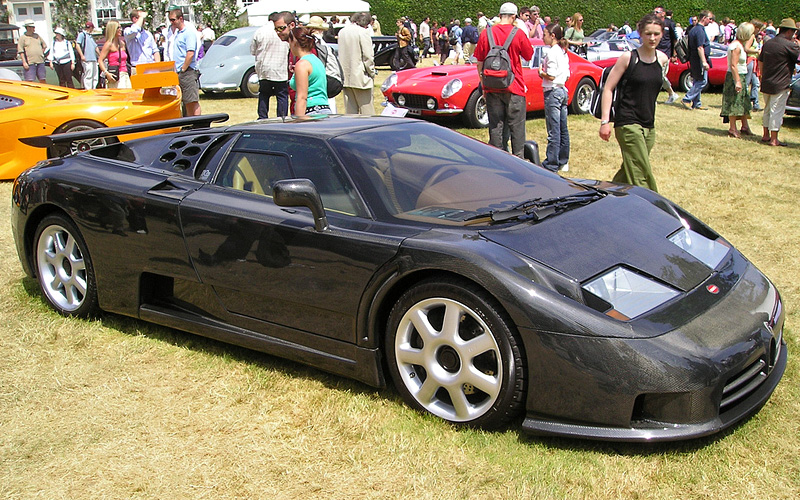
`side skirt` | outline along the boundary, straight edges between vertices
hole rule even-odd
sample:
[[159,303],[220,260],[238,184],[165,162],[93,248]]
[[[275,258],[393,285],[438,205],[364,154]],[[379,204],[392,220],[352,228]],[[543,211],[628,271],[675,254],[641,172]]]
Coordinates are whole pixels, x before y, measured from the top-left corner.
[[320,347],[313,348],[309,346],[230,325],[211,318],[204,317],[182,310],[150,304],[145,304],[139,308],[139,317],[143,320],[221,341],[308,365],[330,373],[353,379],[374,387],[385,387],[386,383],[381,368],[381,362],[379,349],[367,349],[351,344],[303,332],[290,331],[284,327],[271,325],[275,328],[282,328],[292,336],[308,340],[307,344]]

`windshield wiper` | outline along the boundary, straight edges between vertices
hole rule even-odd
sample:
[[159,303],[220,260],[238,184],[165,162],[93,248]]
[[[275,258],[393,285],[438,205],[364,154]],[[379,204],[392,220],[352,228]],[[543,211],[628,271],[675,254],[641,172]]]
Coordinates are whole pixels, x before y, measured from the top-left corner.
[[570,207],[578,205],[584,205],[596,200],[604,197],[606,193],[595,190],[544,199],[540,198],[535,198],[518,204],[508,209],[492,211],[475,215],[466,220],[473,220],[483,218],[490,218],[492,222],[503,222],[528,216],[532,217],[536,221],[541,220],[549,216],[562,212]]

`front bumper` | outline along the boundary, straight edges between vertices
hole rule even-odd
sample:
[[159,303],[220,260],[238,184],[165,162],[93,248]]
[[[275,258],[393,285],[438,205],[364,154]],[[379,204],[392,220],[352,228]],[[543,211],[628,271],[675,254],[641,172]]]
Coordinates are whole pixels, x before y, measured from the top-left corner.
[[[695,438],[718,432],[755,414],[767,401],[783,376],[787,361],[787,347],[782,335],[785,313],[777,290],[757,269],[737,254],[740,279],[719,302],[664,335],[636,339],[584,337],[520,328],[527,352],[529,377],[527,414],[522,426],[528,433],[617,441],[665,441]],[[699,289],[704,293],[705,282]]]

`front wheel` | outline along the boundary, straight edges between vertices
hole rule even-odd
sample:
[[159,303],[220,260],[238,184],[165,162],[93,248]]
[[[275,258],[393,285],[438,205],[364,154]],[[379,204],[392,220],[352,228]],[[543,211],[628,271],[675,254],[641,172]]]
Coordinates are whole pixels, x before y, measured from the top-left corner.
[[44,218],[38,226],[34,237],[33,248],[35,252],[34,262],[39,285],[48,303],[62,315],[86,317],[96,313],[98,309],[96,284],[92,262],[85,242],[75,225],[67,218],[61,215],[51,215]]
[[591,78],[585,77],[579,83],[574,92],[572,101],[570,105],[570,112],[574,114],[585,114],[590,112],[591,104],[593,95],[596,90],[596,84]]
[[395,385],[403,398],[411,407],[428,412],[452,423],[492,428],[506,424],[519,413],[524,402],[525,372],[520,343],[513,332],[511,322],[500,311],[494,300],[477,286],[453,280],[429,280],[416,285],[403,294],[390,313],[385,344],[389,370]]
[[693,85],[693,79],[689,70],[685,70],[680,76],[679,79],[679,83],[681,90],[685,93],[689,91]]
[[480,89],[476,89],[470,96],[463,112],[463,119],[466,125],[471,128],[484,128],[488,127],[489,123],[488,115],[485,98]]

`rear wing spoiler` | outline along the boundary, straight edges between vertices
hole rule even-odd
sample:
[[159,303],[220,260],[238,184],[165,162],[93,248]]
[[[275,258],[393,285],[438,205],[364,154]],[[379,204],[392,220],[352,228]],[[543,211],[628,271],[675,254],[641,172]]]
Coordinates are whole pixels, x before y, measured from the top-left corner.
[[101,128],[85,131],[21,138],[17,139],[30,147],[47,148],[59,144],[70,144],[76,141],[81,141],[106,137],[113,137],[127,134],[174,128],[209,128],[212,123],[228,121],[229,117],[227,113],[214,114],[179,118],[140,124],[106,128]]

